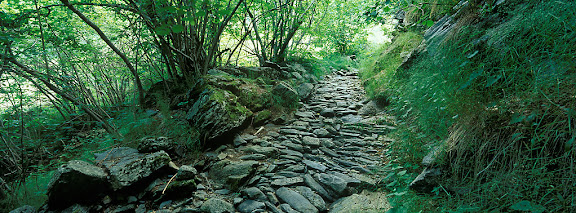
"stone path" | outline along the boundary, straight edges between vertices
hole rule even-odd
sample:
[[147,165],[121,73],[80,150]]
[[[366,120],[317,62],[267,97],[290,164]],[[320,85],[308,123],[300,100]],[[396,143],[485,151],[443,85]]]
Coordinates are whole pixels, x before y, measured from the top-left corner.
[[237,137],[234,141],[234,148],[221,148],[207,155],[217,159],[208,173],[202,173],[206,180],[200,184],[192,199],[192,205],[203,211],[212,212],[227,212],[232,211],[247,212],[384,212],[390,208],[384,195],[361,190],[372,188],[378,179],[373,172],[384,165],[382,159],[385,146],[382,142],[387,140],[384,135],[393,127],[375,124],[380,120],[387,118],[383,115],[374,115],[373,103],[367,101],[356,71],[341,70],[328,75],[316,85],[316,90],[312,97],[295,113],[295,118],[284,126],[266,126],[257,134],[245,134]]

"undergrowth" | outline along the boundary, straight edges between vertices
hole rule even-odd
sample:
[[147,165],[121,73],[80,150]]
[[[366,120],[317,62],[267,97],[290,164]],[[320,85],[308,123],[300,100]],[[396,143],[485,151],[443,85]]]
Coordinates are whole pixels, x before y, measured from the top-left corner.
[[[568,11],[576,11],[576,3],[569,1],[540,2],[532,1],[526,3],[516,2],[506,3],[498,7],[490,5],[477,5],[455,19],[456,25],[438,45],[431,54],[423,52],[405,69],[399,67],[403,60],[401,56],[419,44],[418,39],[410,40],[419,34],[410,32],[400,34],[393,43],[382,48],[376,61],[365,62],[362,77],[369,95],[374,98],[388,98],[392,104],[391,111],[397,115],[399,128],[394,134],[396,141],[391,144],[390,156],[398,161],[391,163],[393,167],[418,164],[433,146],[441,149],[434,165],[444,169],[449,178],[444,179],[429,195],[418,195],[406,189],[404,185],[385,185],[391,192],[396,205],[409,212],[426,211],[454,212],[501,211],[562,212],[576,211],[576,199],[574,195],[576,186],[576,171],[574,164],[576,157],[575,131],[576,87],[576,14]],[[420,170],[403,169],[389,169],[392,175],[411,178]],[[494,17],[500,17],[502,21],[498,22]]]

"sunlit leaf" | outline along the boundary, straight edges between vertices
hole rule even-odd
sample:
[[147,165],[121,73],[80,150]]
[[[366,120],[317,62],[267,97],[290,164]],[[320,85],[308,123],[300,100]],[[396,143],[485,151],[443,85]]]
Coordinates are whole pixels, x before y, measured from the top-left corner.
[[422,23],[424,26],[431,27],[434,25],[434,21],[430,20],[427,20]]

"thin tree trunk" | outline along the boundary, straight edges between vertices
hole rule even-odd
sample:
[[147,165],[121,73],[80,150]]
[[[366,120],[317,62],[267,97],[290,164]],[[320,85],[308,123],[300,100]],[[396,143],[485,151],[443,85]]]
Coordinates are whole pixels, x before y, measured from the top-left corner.
[[138,102],[142,107],[144,99],[144,94],[143,96],[144,91],[142,85],[139,75],[136,70],[125,55],[111,42],[98,26],[97,26],[89,19],[85,16],[78,10],[67,0],[61,0],[61,2],[69,8],[73,12],[79,17],[87,24],[95,30],[103,41],[125,62],[128,68],[134,76],[135,84],[137,86],[138,94]]
[[21,76],[32,82],[34,81],[32,77],[40,81],[48,88],[65,99],[69,101],[83,110],[92,118],[97,121],[101,123],[105,130],[109,133],[117,137],[121,137],[121,135],[111,126],[109,122],[99,116],[91,109],[87,107],[87,105],[79,101],[65,92],[61,90],[56,86],[47,80],[42,78],[44,77],[40,73],[17,61],[13,57],[9,57],[7,60],[21,69],[25,72],[29,74],[28,76],[20,71],[12,70],[17,73]]

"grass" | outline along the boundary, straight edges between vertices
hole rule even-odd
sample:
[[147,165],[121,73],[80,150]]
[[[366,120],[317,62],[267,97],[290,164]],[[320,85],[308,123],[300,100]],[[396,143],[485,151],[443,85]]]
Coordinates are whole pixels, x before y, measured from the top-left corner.
[[[442,153],[435,164],[446,169],[450,177],[440,182],[447,192],[423,196],[405,192],[401,207],[418,206],[423,202],[430,202],[429,206],[420,210],[431,211],[452,212],[529,210],[535,212],[575,211],[576,201],[573,190],[576,186],[574,163],[576,156],[575,132],[576,86],[576,30],[576,14],[565,11],[576,11],[576,4],[570,1],[534,2],[510,2],[501,7],[508,10],[472,10],[456,19],[458,27],[443,41],[432,47],[434,54],[420,55],[413,64],[406,69],[398,68],[402,60],[401,54],[410,50],[419,44],[418,33],[408,32],[400,34],[394,42],[382,48],[376,60],[364,62],[362,77],[369,95],[374,98],[387,98],[392,103],[391,111],[397,115],[399,127],[394,136],[397,140],[391,146],[391,157],[398,159],[399,165],[419,163],[430,147],[440,146]],[[501,24],[490,19],[496,12],[503,16]]]

